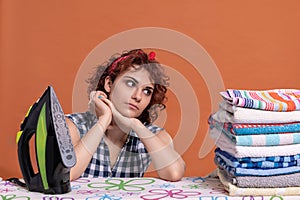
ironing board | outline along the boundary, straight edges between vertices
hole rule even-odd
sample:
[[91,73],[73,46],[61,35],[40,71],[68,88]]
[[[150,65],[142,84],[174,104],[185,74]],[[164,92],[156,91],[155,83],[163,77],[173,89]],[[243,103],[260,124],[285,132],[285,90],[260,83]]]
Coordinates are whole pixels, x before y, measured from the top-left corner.
[[0,200],[10,200],[14,199],[21,200],[30,199],[53,200],[71,200],[75,199],[98,200],[112,200],[135,199],[133,200],[142,199],[147,200],[174,199],[172,200],[180,199],[215,200],[293,200],[300,199],[300,196],[263,196],[265,197],[259,196],[254,197],[252,196],[228,196],[228,193],[225,191],[223,186],[217,178],[185,177],[180,181],[176,182],[170,182],[155,178],[147,177],[142,178],[81,178],[75,181],[71,182],[72,191],[68,193],[60,195],[50,195],[34,192],[30,192],[9,182],[0,179]]

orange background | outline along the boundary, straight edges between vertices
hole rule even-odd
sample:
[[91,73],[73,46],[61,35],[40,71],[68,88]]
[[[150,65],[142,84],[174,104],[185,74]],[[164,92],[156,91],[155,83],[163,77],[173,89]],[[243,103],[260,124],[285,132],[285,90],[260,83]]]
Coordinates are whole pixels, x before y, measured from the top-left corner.
[[[17,147],[15,143],[15,135],[28,108],[42,93],[48,85],[53,85],[65,113],[72,113],[72,91],[76,75],[81,64],[94,47],[111,36],[130,29],[146,27],[160,27],[174,30],[189,36],[202,45],[215,62],[222,76],[225,88],[254,89],[289,88],[300,88],[299,74],[300,58],[300,30],[299,26],[300,16],[299,8],[300,2],[296,0],[284,1],[275,0],[257,1],[201,1],[197,0],[181,1],[165,0],[139,1],[135,0],[129,1],[63,1],[59,0],[42,2],[37,0],[23,1],[0,0],[0,109],[1,113],[0,128],[0,176],[4,178],[21,176],[17,158]],[[207,175],[214,167],[212,150],[206,157],[199,159],[198,154],[208,127],[206,121],[211,111],[209,96],[207,88],[201,76],[194,75],[194,69],[183,59],[178,56],[162,51],[158,51],[158,60],[179,71],[191,84],[196,92],[201,112],[198,132],[188,149],[182,155],[187,165],[187,170],[185,176],[197,176]],[[174,94],[170,91],[166,127],[173,137],[177,129],[180,117],[178,102]],[[148,176],[156,176],[153,172]]]

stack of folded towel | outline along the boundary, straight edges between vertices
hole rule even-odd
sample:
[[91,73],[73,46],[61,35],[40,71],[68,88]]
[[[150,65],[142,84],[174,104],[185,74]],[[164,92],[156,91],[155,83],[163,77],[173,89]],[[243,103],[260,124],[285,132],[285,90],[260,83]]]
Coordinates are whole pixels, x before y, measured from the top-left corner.
[[215,161],[219,178],[231,196],[242,195],[300,195],[300,90],[284,89],[258,91],[250,90],[228,90],[220,93],[224,100],[220,103],[219,110],[211,115],[209,119],[210,130],[210,135],[216,140]]

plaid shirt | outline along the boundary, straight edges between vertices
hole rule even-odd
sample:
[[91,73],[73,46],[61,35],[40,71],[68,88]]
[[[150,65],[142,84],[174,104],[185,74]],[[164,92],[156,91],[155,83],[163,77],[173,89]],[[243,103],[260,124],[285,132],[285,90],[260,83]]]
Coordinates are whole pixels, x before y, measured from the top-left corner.
[[[142,177],[147,169],[151,161],[150,155],[148,153],[144,145],[141,141],[133,131],[131,131],[128,136],[126,141],[120,152],[116,161],[112,169],[110,166],[110,161],[109,150],[103,138],[102,139],[88,166],[84,172],[81,176],[84,177]],[[88,111],[84,113],[78,113],[70,114],[66,115],[76,126],[79,131],[81,137],[83,137],[94,125],[97,121],[97,117]],[[154,125],[148,125],[147,128],[154,134],[163,129]]]

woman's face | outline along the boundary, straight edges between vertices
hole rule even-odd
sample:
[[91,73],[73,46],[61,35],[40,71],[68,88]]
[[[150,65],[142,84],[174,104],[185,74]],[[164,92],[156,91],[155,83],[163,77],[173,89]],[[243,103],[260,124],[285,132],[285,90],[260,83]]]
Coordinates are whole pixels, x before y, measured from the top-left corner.
[[138,69],[130,68],[130,70],[119,76],[115,80],[111,87],[110,99],[118,111],[123,115],[127,117],[132,117],[136,118],[139,117],[150,102],[153,93],[154,87],[154,83],[155,82],[151,81],[149,72],[143,68]]

